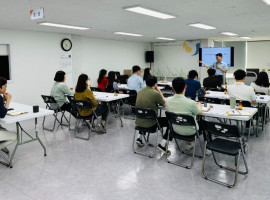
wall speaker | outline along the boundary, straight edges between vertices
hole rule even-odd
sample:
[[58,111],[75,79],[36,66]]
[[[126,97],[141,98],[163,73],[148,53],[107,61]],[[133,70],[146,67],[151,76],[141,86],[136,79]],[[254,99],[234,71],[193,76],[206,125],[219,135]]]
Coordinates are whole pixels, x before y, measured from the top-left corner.
[[154,51],[146,51],[145,56],[146,63],[147,62],[153,63],[154,61]]

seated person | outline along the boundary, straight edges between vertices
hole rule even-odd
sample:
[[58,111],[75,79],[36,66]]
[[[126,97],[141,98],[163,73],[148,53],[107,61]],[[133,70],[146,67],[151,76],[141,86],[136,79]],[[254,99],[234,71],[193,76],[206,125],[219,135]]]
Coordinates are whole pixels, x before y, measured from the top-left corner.
[[[146,80],[146,87],[140,90],[138,93],[135,107],[153,109],[158,115],[158,105],[166,107],[165,106],[165,99],[162,93],[158,87],[157,86],[157,78],[154,76],[148,76]],[[157,126],[156,120],[146,119],[142,119],[136,118],[136,125],[140,127],[147,128],[152,128],[155,130]],[[158,120],[161,127],[166,127],[168,126],[168,122],[166,117],[158,117]],[[140,132],[136,141],[136,144],[140,147],[144,146],[143,145],[141,132]],[[166,151],[166,147],[162,147],[159,143],[158,147],[161,151],[165,153]],[[162,137],[166,140],[167,140],[168,128],[166,132],[166,134]],[[170,154],[170,152],[167,153]]]
[[108,83],[108,79],[106,78],[107,76],[107,71],[105,69],[101,69],[99,73],[99,76],[97,81],[98,85],[98,88],[101,89],[102,92],[106,92],[107,85]]
[[145,67],[144,72],[143,78],[144,84],[146,80],[149,75],[152,75],[152,72],[150,68],[146,68]]
[[[12,97],[11,94],[7,93],[6,94],[7,82],[6,78],[0,77],[0,118],[4,118],[6,116],[10,103]],[[0,125],[0,143],[7,143],[4,145],[8,145],[16,141],[17,139],[17,134],[14,132],[10,132],[8,131]],[[1,150],[8,154],[9,151],[5,148]]]
[[233,84],[228,86],[228,93],[230,97],[234,97],[239,100],[248,101],[252,103],[250,104],[255,104],[256,102],[256,98],[255,94],[254,89],[250,86],[245,85],[246,72],[243,70],[239,69],[234,72],[235,81],[237,81]]
[[197,71],[194,70],[190,70],[192,71],[189,71],[188,75],[188,79],[185,80],[185,83],[187,86],[185,93],[185,96],[192,99],[193,100],[197,99],[196,98],[196,94],[197,92],[201,87],[201,85],[199,81],[198,80],[198,75]]
[[116,78],[117,78],[115,73],[114,71],[110,71],[108,75],[108,82],[106,91],[109,92],[119,92],[119,88],[117,82],[116,83]]
[[[175,95],[167,98],[166,103],[169,112],[185,114],[190,115],[196,117],[196,115],[201,115],[202,113],[202,108],[201,103],[198,103],[184,96],[187,85],[185,84],[185,80],[181,77],[177,77],[179,78],[175,78],[172,82],[172,88],[175,93]],[[194,127],[173,125],[173,128],[175,132],[180,134],[183,135],[193,135],[196,131]],[[194,146],[194,142],[187,142],[186,150],[191,150]],[[163,139],[161,145],[164,146],[168,145],[166,140]],[[195,120],[197,128],[199,131],[199,127],[196,120]]]
[[[50,96],[51,95],[56,100],[58,105],[61,109],[62,110],[66,111],[71,112],[71,105],[66,99],[66,95],[73,96],[73,92],[69,89],[67,85],[65,84],[66,76],[64,71],[57,71],[54,78],[55,83],[54,84],[51,90]],[[56,109],[57,107],[57,105],[53,104],[51,104],[52,109]],[[76,113],[72,113],[72,115],[76,117]]]
[[[74,95],[74,98],[77,100],[86,100],[91,102],[95,111],[97,115],[98,116],[102,116],[102,126],[105,126],[108,114],[108,106],[105,104],[98,104],[98,103],[94,96],[92,91],[88,88],[89,83],[89,79],[90,80],[86,74],[81,74],[78,78],[78,79]],[[79,114],[82,116],[86,117],[89,116],[89,118],[92,114],[92,109],[88,109],[90,110],[79,110]]]
[[144,83],[142,78],[140,76],[141,72],[141,68],[138,66],[133,66],[132,71],[133,71],[133,75],[130,77],[129,78],[127,83],[127,87],[132,90],[135,90],[137,92],[141,89],[145,87],[145,83]]
[[255,92],[264,93],[266,94],[264,95],[268,95],[270,94],[269,81],[268,74],[265,72],[260,72],[258,75],[258,76],[255,82],[252,82],[250,86],[254,88]]
[[215,75],[216,71],[215,69],[210,68],[207,70],[208,76],[208,77],[203,80],[203,84],[204,88],[214,88],[221,87],[221,83],[220,82]]

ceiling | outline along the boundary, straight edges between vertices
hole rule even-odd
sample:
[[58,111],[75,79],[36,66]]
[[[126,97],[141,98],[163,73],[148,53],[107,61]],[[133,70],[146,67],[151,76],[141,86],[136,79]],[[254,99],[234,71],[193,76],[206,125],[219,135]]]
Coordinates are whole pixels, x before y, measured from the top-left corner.
[[[156,37],[169,37],[181,40],[205,39],[209,38],[228,41],[237,40],[243,40],[236,37],[223,36],[219,32],[229,31],[244,36],[249,36],[254,38],[254,40],[270,40],[270,6],[268,6],[260,0],[0,0],[0,28],[63,33],[73,34],[97,38],[132,41],[151,42],[157,42]],[[164,20],[156,18],[138,14],[124,10],[123,7],[133,6],[137,5],[177,16],[175,19]],[[91,27],[91,29],[84,31],[41,26],[36,23],[41,21],[44,21],[78,26]],[[29,12],[31,8],[36,9],[43,6],[45,10],[45,19],[36,21],[31,21]],[[217,27],[217,30],[204,30],[188,26],[188,24],[198,22]],[[135,37],[116,35],[112,33],[118,31],[142,34],[144,37]]]

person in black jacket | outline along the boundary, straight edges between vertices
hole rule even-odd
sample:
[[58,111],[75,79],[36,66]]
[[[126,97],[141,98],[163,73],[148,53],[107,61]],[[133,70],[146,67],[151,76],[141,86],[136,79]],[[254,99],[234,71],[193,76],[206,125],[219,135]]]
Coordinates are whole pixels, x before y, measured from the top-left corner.
[[[12,95],[6,92],[7,85],[7,81],[5,78],[1,77],[0,78],[0,118],[4,118],[6,116],[9,106],[11,99]],[[0,143],[5,143],[5,146],[14,142],[17,140],[17,137],[15,132],[10,132],[8,131],[0,125]],[[9,152],[7,148],[3,148],[2,151],[8,154]]]
[[221,83],[220,82],[215,75],[216,71],[215,69],[210,68],[207,70],[208,76],[208,77],[203,80],[203,84],[204,88],[214,88],[221,87]]

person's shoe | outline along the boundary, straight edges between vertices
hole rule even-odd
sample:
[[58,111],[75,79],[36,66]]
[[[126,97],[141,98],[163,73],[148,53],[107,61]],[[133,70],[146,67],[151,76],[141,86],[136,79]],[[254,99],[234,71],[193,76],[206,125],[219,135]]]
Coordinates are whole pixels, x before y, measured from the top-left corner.
[[[166,147],[163,147],[160,143],[157,147],[159,150],[165,154],[166,152]],[[167,150],[167,155],[171,155],[171,151],[169,150]]]
[[211,151],[207,149],[206,151],[206,155],[209,156],[212,154],[212,151]]
[[188,151],[192,150],[194,147],[194,142],[190,142],[192,143],[188,145],[186,145],[185,150]]
[[138,147],[143,147],[144,145],[141,139],[139,138],[137,138],[136,143]]

